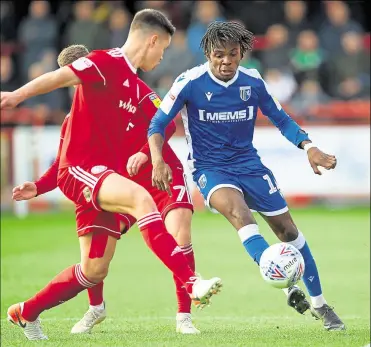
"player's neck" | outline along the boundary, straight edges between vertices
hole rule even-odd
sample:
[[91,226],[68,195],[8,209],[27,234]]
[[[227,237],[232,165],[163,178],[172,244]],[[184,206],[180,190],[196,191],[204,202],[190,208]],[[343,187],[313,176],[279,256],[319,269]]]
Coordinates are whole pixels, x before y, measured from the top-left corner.
[[124,45],[121,48],[126,57],[134,68],[138,69],[140,66],[142,62],[145,53],[143,45],[140,41],[128,38]]

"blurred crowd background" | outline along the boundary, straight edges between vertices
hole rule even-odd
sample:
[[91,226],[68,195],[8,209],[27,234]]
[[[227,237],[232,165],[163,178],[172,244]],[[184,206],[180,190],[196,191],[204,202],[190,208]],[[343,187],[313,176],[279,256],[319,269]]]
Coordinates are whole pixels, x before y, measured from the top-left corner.
[[[199,44],[208,24],[215,20],[237,20],[243,22],[256,36],[255,50],[242,61],[243,66],[257,69],[270,86],[275,96],[298,122],[369,123],[370,75],[370,29],[367,16],[369,4],[360,1],[159,1],[1,1],[1,90],[11,91],[43,73],[57,68],[56,58],[60,50],[71,44],[85,44],[90,50],[120,47],[125,41],[133,13],[144,8],[156,8],[168,14],[178,29],[160,66],[153,72],[140,75],[162,98],[176,77],[185,70],[205,61]],[[52,93],[30,99],[15,111],[1,112],[1,127],[13,127],[19,125],[60,124],[70,106],[72,91],[59,90]],[[258,124],[265,124],[265,118],[259,118]]]
[[[269,85],[273,93],[289,114],[328,150],[336,154],[340,160],[337,170],[330,176],[317,180],[295,148],[287,145],[266,117],[258,113],[255,143],[279,179],[280,184],[291,204],[319,203],[325,199],[333,204],[365,201],[369,204],[370,178],[369,155],[370,95],[370,43],[369,2],[362,1],[132,1],[8,1],[0,0],[1,29],[1,90],[11,91],[42,74],[57,68],[56,60],[60,50],[71,44],[85,44],[90,50],[120,47],[125,43],[132,16],[142,8],[155,8],[167,13],[175,25],[177,30],[160,66],[154,71],[140,75],[162,98],[181,72],[206,61],[199,45],[209,23],[216,20],[239,20],[256,35],[254,50],[241,63],[244,67],[257,69]],[[25,214],[29,205],[33,209],[55,206],[66,200],[57,192],[47,194],[28,204],[12,204],[11,187],[24,181],[38,178],[54,160],[58,144],[60,126],[70,107],[74,88],[66,88],[28,100],[16,109],[1,111],[1,210],[15,208],[17,215]],[[185,160],[187,154],[182,121],[177,117],[177,131],[172,143],[179,156]],[[205,207],[196,188],[192,192],[196,208]]]

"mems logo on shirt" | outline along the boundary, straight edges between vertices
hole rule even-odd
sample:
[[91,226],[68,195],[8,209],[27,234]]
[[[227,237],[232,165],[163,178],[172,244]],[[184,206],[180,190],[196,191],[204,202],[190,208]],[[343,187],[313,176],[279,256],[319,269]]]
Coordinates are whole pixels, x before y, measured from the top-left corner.
[[252,119],[254,115],[250,111],[248,116],[247,111],[246,109],[243,110],[231,112],[207,112],[204,110],[199,110],[199,119],[200,121],[216,123],[233,122],[238,122]]

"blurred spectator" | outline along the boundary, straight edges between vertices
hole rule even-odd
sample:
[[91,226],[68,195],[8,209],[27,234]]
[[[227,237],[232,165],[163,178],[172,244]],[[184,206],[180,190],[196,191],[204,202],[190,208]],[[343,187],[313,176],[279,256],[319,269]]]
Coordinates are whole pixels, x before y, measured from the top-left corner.
[[151,0],[147,1],[135,1],[135,6],[136,12],[145,8],[153,8],[168,14],[172,22],[178,30],[186,30],[189,24],[192,11],[194,5],[194,1],[187,0],[167,1],[158,1]]
[[1,90],[8,91],[14,91],[18,86],[15,74],[13,61],[12,60],[10,56],[1,56],[0,68],[1,74],[0,73],[1,83]]
[[309,115],[312,108],[317,106],[321,104],[327,104],[332,99],[324,93],[321,89],[320,85],[316,80],[312,80],[308,79],[308,80],[303,81],[298,91],[294,96],[289,104],[290,108],[296,117],[305,117]]
[[264,77],[265,81],[268,85],[270,93],[281,103],[285,103],[289,101],[292,96],[295,92],[297,86],[294,78],[290,72],[286,71],[284,72],[277,69],[268,69],[265,73]]
[[324,52],[319,47],[318,39],[314,31],[310,30],[304,30],[299,34],[296,47],[293,51],[291,55],[291,65],[292,65],[294,74],[299,85],[303,79],[318,79],[319,70],[320,66],[324,60]]
[[307,19],[307,4],[303,1],[285,1],[284,6],[284,16],[285,16],[283,24],[287,27],[289,33],[289,37],[288,41],[290,46],[295,46],[298,36],[301,31],[306,30],[310,28],[310,24]]
[[124,8],[120,8],[113,11],[109,19],[110,38],[110,42],[109,47],[121,47],[125,42],[127,38],[130,27],[130,15]]
[[90,50],[101,49],[105,49],[109,48],[109,35],[108,30],[106,30],[104,26],[98,23],[94,22],[93,18],[94,8],[94,2],[90,1],[79,1],[74,4],[74,19],[67,24],[64,45],[67,46],[73,44],[83,44]]
[[174,78],[170,75],[163,75],[158,81],[158,86],[156,89],[156,91],[160,97],[162,100],[170,89],[174,81]]
[[280,24],[274,24],[268,28],[266,36],[267,43],[267,47],[262,53],[262,62],[264,69],[286,69],[289,65],[289,51],[290,47],[288,44],[288,33],[287,28]]
[[326,18],[324,22],[321,27],[319,34],[321,46],[332,55],[336,55],[342,50],[341,43],[341,38],[343,34],[349,31],[354,31],[359,33],[363,32],[362,27],[358,23],[354,21],[349,18],[349,9],[346,3],[342,1],[325,1],[324,4],[325,6]]
[[56,21],[50,13],[49,2],[41,0],[39,1],[32,1],[29,6],[29,13],[27,17],[23,19],[20,25],[18,33],[18,38],[24,49],[21,56],[22,64],[21,68],[22,74],[22,78],[24,81],[27,77],[28,70],[31,65],[39,60],[44,51],[50,48],[55,49],[57,42],[57,25]]
[[16,32],[14,12],[14,7],[12,2],[10,1],[1,1],[0,4],[0,36],[1,42],[7,42],[12,41],[16,39]]
[[[58,110],[62,108],[61,90],[58,89],[50,93],[45,94],[34,97],[27,100],[22,105],[36,110],[41,110],[42,112],[43,122],[40,118],[38,121],[44,124],[50,122],[49,113],[54,110]],[[45,70],[44,66],[42,62],[38,62],[31,65],[29,69],[28,80],[32,80],[40,76],[49,70]]]
[[241,66],[248,69],[256,69],[261,74],[263,73],[262,66],[259,60],[253,56],[251,52],[247,52],[243,58],[240,63]]
[[118,10],[122,10],[121,2],[119,1],[106,0],[104,1],[100,1],[95,9],[93,13],[93,18],[94,22],[103,24],[107,22],[110,18],[111,14]]
[[51,50],[46,50],[41,57],[40,61],[45,71],[51,71],[56,69],[57,67],[58,69],[57,62],[57,55],[55,50],[53,50],[49,49]]
[[343,52],[338,54],[329,64],[329,70],[330,88],[333,96],[346,100],[349,99],[369,97],[370,87],[370,55],[366,53],[363,44],[363,36],[356,32],[348,32],[342,35],[341,41]]
[[202,38],[206,31],[209,24],[214,21],[222,21],[226,19],[221,15],[218,3],[215,1],[197,1],[194,10],[194,17],[192,22],[188,29],[187,35],[188,45],[191,54],[195,56],[196,65],[205,62],[206,60],[202,51],[199,47]]
[[174,35],[170,46],[164,55],[163,59],[160,64],[154,71],[148,72],[144,74],[143,78],[149,85],[156,86],[158,80],[164,75],[170,76],[173,80],[179,75],[183,72],[191,68],[195,65],[195,59],[193,55],[189,52],[187,44],[186,36],[185,32],[181,30],[177,30]]
[[264,35],[270,25],[283,22],[283,10],[282,1],[225,1],[225,7],[228,14],[228,18],[233,19],[240,19],[245,24],[246,28],[254,33],[254,35]]

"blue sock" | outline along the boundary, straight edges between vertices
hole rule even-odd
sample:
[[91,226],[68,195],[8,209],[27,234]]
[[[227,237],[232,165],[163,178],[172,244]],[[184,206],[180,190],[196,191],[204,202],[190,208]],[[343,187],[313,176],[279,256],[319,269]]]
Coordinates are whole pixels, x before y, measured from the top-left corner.
[[254,224],[250,224],[241,228],[238,232],[239,235],[244,247],[253,260],[259,265],[260,260],[261,256],[265,249],[269,248],[269,245],[259,232],[258,225]]
[[298,238],[292,242],[288,242],[298,249],[302,255],[304,259],[305,265],[305,271],[302,279],[307,289],[310,296],[314,297],[318,296],[322,294],[322,290],[319,276],[316,264],[308,245],[305,239],[303,233],[299,232]]

